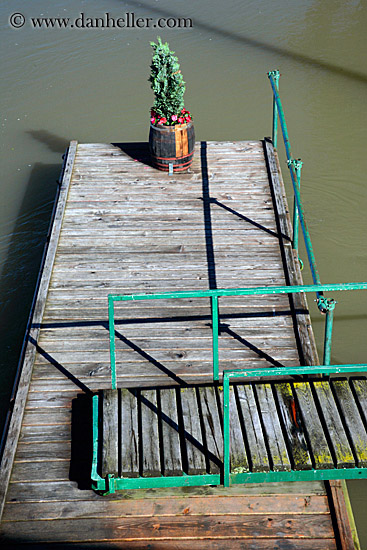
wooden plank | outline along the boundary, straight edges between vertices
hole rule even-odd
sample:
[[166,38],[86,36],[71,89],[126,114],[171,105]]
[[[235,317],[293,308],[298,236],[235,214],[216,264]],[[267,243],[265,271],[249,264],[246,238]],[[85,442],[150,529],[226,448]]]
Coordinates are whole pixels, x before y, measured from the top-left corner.
[[23,426],[21,432],[19,439],[19,442],[28,444],[31,443],[40,442],[49,443],[62,441],[66,443],[71,441],[71,426],[62,424],[58,425],[52,424],[48,426]]
[[155,477],[160,476],[161,473],[158,424],[159,413],[157,403],[157,394],[156,390],[141,390],[139,399],[141,408],[141,445],[139,451],[142,455],[142,475],[145,477]]
[[269,384],[256,384],[254,386],[257,397],[261,419],[263,425],[264,433],[270,453],[271,467],[274,471],[288,471],[291,469],[291,465],[286,444],[284,439],[272,390],[272,386]]
[[33,362],[36,350],[34,343],[38,341],[39,329],[46,301],[47,293],[57,246],[69,187],[72,173],[77,146],[77,141],[72,141],[69,147],[63,171],[61,185],[52,227],[50,231],[50,236],[42,273],[37,286],[26,331],[26,336],[23,343],[24,352],[22,369],[8,431],[6,443],[2,458],[0,473],[0,519],[2,515],[6,493],[10,477],[13,460],[20,431],[24,409],[31,377]]
[[330,514],[326,496],[305,495],[294,495],[290,493],[286,495],[240,495],[234,496],[229,492],[225,495],[205,495],[200,499],[200,495],[186,496],[168,496],[156,494],[154,498],[128,498],[115,501],[109,499],[66,501],[61,500],[56,502],[11,502],[4,511],[3,521],[22,521],[36,519],[40,520],[61,519],[75,519],[85,517],[100,519],[103,515],[107,515],[111,518],[124,518],[155,515],[174,516],[181,515],[200,516],[208,512],[212,515],[236,514],[241,515],[270,514]]
[[257,408],[253,389],[252,385],[239,385],[236,387],[243,421],[243,425],[247,442],[250,459],[250,468],[252,472],[269,471],[269,461],[260,419]]
[[121,414],[121,440],[120,445],[121,467],[121,477],[139,477],[139,438],[138,415],[138,407],[136,391],[123,388],[120,390],[121,394],[120,416]]
[[[206,384],[212,382],[212,363],[201,366],[203,367],[199,372],[187,374],[187,371],[182,373],[168,370],[160,374],[153,374],[148,370],[143,371],[139,376],[134,376],[130,369],[125,375],[118,375],[117,380],[119,386],[131,388],[142,387],[171,386],[182,385],[183,383],[190,384]],[[107,387],[110,383],[110,376],[99,376],[89,380],[86,373],[86,378],[82,378],[82,383],[87,384],[88,391],[97,391],[101,387]],[[35,381],[34,386],[38,391],[50,391],[55,385],[56,379],[39,379]],[[61,391],[67,391],[73,386],[73,382],[62,377],[57,380],[57,384]],[[221,364],[220,373],[223,369],[227,370],[233,370],[234,364],[229,363]],[[250,363],[250,368],[258,368],[262,366],[271,366],[264,363]],[[284,362],[285,365],[292,366],[294,361]],[[257,381],[255,377],[252,381]],[[247,363],[244,368],[249,366]]]
[[187,459],[187,472],[189,475],[202,474],[206,473],[205,450],[203,442],[203,437],[201,427],[197,397],[195,388],[181,388],[180,392],[181,404],[184,432],[184,441],[186,449]]
[[[142,338],[135,337],[133,341],[133,345],[143,350],[171,350],[182,351],[188,349],[212,350],[212,342],[210,337],[201,337],[195,338],[192,336],[181,337],[182,332],[177,332],[178,336],[176,340],[174,337],[167,338],[160,336],[146,340]],[[40,345],[46,347],[48,355],[73,349],[77,352],[90,351],[103,352],[107,351],[108,343],[105,339],[103,340],[95,339],[87,341],[83,339],[80,340],[74,339],[73,343],[55,340],[47,340],[43,339]],[[277,333],[270,335],[265,335],[258,331],[257,335],[252,337],[250,342],[258,348],[262,350],[266,350],[270,351],[275,347],[270,345]],[[57,406],[66,406],[65,397],[57,401],[55,396],[53,403],[46,403],[40,396],[39,400],[27,401],[27,409],[39,406],[41,407],[48,406],[48,408],[57,408]],[[237,339],[221,337],[219,342],[220,348],[231,350],[243,350],[243,346]],[[276,343],[276,348],[286,348],[291,349],[294,342],[285,336],[283,331],[282,336]],[[127,344],[118,339],[116,341],[116,350],[125,349],[129,349]]]
[[367,427],[367,381],[364,377],[364,379],[351,379],[351,386],[356,397],[362,419],[363,417],[364,426]]
[[[235,485],[229,488],[221,486],[211,487],[185,487],[160,489],[158,493],[149,489],[124,491],[127,500],[166,498],[181,498],[203,496],[209,497],[216,496],[251,495],[260,498],[264,496],[293,495],[305,503],[307,513],[307,503],[312,495],[326,496],[326,490],[323,482],[312,482],[272,483],[261,484],[255,483],[249,483],[245,485]],[[7,499],[7,504],[13,503],[40,502],[59,502],[68,501],[73,502],[88,499],[88,503],[97,500],[101,501],[101,496],[91,491],[81,492],[76,483],[68,481],[26,482],[10,483]],[[121,501],[121,494],[108,495],[108,501]]]
[[340,417],[330,386],[328,382],[321,381],[313,383],[320,405],[325,425],[329,435],[329,440],[333,449],[337,468],[350,468],[355,467],[355,460],[341,421]]
[[76,390],[64,394],[60,394],[57,390],[53,393],[47,394],[29,391],[25,408],[26,412],[28,410],[43,408],[41,409],[57,409],[61,407],[71,408],[73,399],[77,398],[78,392],[77,388]]
[[[170,260],[162,264],[162,260],[167,259],[167,256],[161,256],[147,253],[143,259],[135,255],[127,257],[115,253],[111,249],[109,257],[101,258],[86,254],[81,257],[76,254],[69,254],[65,257],[61,256],[57,257],[54,268],[56,272],[65,271],[69,272],[72,271],[87,270],[96,271],[96,275],[103,267],[106,271],[111,270],[133,270],[138,267],[147,267],[146,271],[153,269],[160,270],[177,270],[182,266],[183,270],[190,266],[196,269],[207,265],[206,260],[198,253],[176,255],[168,258]],[[241,265],[248,262],[248,265],[261,264],[267,261],[272,262],[280,258],[279,252],[272,247],[265,247],[264,251],[261,247],[256,258],[252,257],[251,248],[249,252],[241,248],[236,252],[238,254],[222,252],[220,260],[220,265],[226,266],[230,269],[234,265]],[[177,230],[162,230],[159,234],[166,235],[167,239]],[[134,235],[136,231],[127,229],[125,231]],[[185,240],[187,233],[180,232]],[[272,296],[268,294],[268,299]]]
[[13,483],[39,481],[45,483],[49,481],[67,481],[69,478],[70,464],[70,460],[54,460],[39,462],[13,462],[12,478],[11,479]]
[[163,471],[165,476],[171,476],[182,475],[183,469],[181,456],[180,437],[179,432],[180,432],[178,419],[176,391],[175,389],[160,390],[161,419],[162,425],[163,456]]
[[[171,267],[166,269],[161,265],[155,269],[151,267],[148,272],[145,265],[140,268],[135,267],[133,270],[123,270],[105,271],[104,275],[96,275],[95,272],[79,271],[75,273],[56,272],[53,281],[53,288],[58,288],[54,283],[63,282],[67,274],[68,280],[78,282],[80,287],[83,288],[83,280],[100,281],[112,281],[129,279],[131,277],[136,277],[136,279],[144,278],[144,280],[155,280],[163,275],[170,276],[175,276],[180,269],[179,265],[175,270]],[[256,277],[256,272],[259,271],[265,276],[273,277],[275,276],[282,277],[282,272],[280,266],[276,266],[273,259],[273,265],[265,265],[241,266],[233,268],[226,266],[217,268],[216,273],[226,277],[227,279],[236,278],[241,278],[245,280],[247,276]],[[203,265],[200,267],[192,267],[188,268],[182,265],[182,274],[183,278],[191,278],[195,280],[199,277],[206,278],[208,271],[207,267]]]
[[[162,370],[162,363],[171,369],[179,369],[183,373],[181,369],[189,366],[193,368],[188,373],[199,372],[203,363],[211,364],[207,350],[193,349],[181,350],[155,350],[154,359],[137,350],[119,350],[116,355],[118,364],[129,366],[136,362],[137,368],[137,373],[141,373],[145,369],[149,369],[152,373],[157,374]],[[59,363],[63,360],[63,367],[67,369],[71,375],[74,371],[82,376],[93,376],[100,373],[108,373],[109,367],[109,357],[107,352],[95,352],[94,357],[92,353],[75,352],[75,354],[64,355],[60,352],[54,352],[51,360],[42,356],[37,357],[38,368],[34,379],[45,378],[52,379],[65,378],[65,374],[54,368],[49,369],[46,365],[53,365],[55,361]],[[224,362],[238,362],[238,368],[249,366],[250,369],[252,363],[261,367],[274,366],[274,360],[284,365],[295,359],[294,349],[281,348],[272,350],[272,356],[264,357],[255,350],[230,350],[222,348],[221,353]],[[80,363],[80,371],[78,367],[79,362],[75,360],[75,356],[84,358]],[[120,368],[119,375],[124,374]],[[96,371],[93,367],[98,366]]]
[[[201,550],[204,543],[206,550],[222,550],[224,544],[230,544],[231,550],[262,550],[268,550],[270,543],[272,548],[281,549],[284,541],[280,538],[271,538],[267,540],[259,540],[258,538],[235,539],[229,536],[218,540],[214,540],[210,538],[190,539],[173,539],[141,541],[132,540],[118,541],[118,547],[127,550],[171,550],[179,545],[180,550]],[[335,539],[292,539],[291,544],[291,548],[295,550],[336,550]],[[82,550],[90,550],[95,548],[95,543],[82,542],[78,544],[78,549]],[[25,543],[26,544],[17,543],[17,550],[34,550],[34,545]],[[107,549],[111,549],[116,548],[116,542],[104,542],[103,547]],[[38,544],[35,549],[39,550]]]
[[34,442],[19,442],[14,460],[18,462],[27,460],[32,461],[46,462],[50,460],[63,460],[67,459],[70,460],[71,448],[71,441],[67,441],[61,440],[62,441],[44,442],[40,441]]
[[165,516],[200,516],[207,513],[218,516],[228,514],[249,515],[262,513],[267,514],[330,514],[326,496],[309,495],[306,499],[298,495],[240,495],[234,496],[230,493],[224,496],[217,495],[213,496],[207,495],[201,498],[196,498],[201,495],[170,497],[156,495],[155,498],[129,498],[116,501],[106,499],[47,502],[10,502],[4,511],[3,522],[25,521],[37,518],[38,520],[73,519],[87,517],[101,520],[104,515],[113,518],[124,518],[144,516],[153,516],[158,513]]
[[312,469],[312,463],[304,433],[303,421],[301,420],[297,404],[294,399],[290,383],[275,383],[274,388],[277,397],[282,420],[285,428],[285,433],[288,440],[288,445],[294,465],[294,470],[307,470]]
[[[89,256],[97,255],[101,257],[105,255],[110,256],[111,252],[106,247],[97,245],[99,244],[94,240],[79,246],[60,245],[58,249],[58,254],[66,255],[69,254],[77,254],[82,257],[86,252]],[[152,245],[150,248],[150,253],[169,254],[194,253],[202,253],[206,251],[206,247],[203,245],[190,244],[186,245],[174,245],[161,246],[161,247]],[[145,250],[145,248],[134,243],[123,246],[116,244],[114,248],[114,253],[119,255],[130,254],[141,255]],[[274,238],[267,238],[262,235],[257,237],[253,237],[246,242],[246,247],[256,249],[262,247],[263,244],[270,249]],[[216,254],[228,252],[232,253],[237,252],[238,246],[234,245],[232,240],[232,244],[222,243],[224,244],[217,244],[213,247]],[[193,224],[188,220],[188,224],[191,228]],[[165,223],[163,221],[159,223]]]
[[219,413],[215,387],[201,387],[199,391],[205,438],[209,468],[210,473],[219,473],[223,466],[223,441],[222,424]]
[[367,435],[366,430],[360,415],[351,390],[347,380],[339,380],[330,382],[333,388],[337,399],[347,432],[355,453],[358,467],[367,467]]
[[[316,514],[301,515],[290,517],[285,514],[274,515],[268,514],[259,514],[254,517],[239,515],[221,515],[219,521],[217,516],[204,515],[200,520],[187,514],[183,516],[162,516],[130,518],[121,522],[113,518],[105,518],[101,521],[92,521],[88,519],[59,520],[53,521],[41,521],[17,522],[17,541],[22,542],[31,542],[46,543],[96,541],[105,540],[127,542],[142,540],[148,541],[152,538],[156,540],[165,539],[195,538],[206,539],[220,539],[223,545],[223,539],[239,538],[244,540],[261,538],[292,539],[329,539],[333,537],[333,532],[329,516]],[[11,537],[15,533],[6,533]]]
[[315,469],[334,468],[333,460],[330,451],[313,397],[309,383],[305,382],[295,382],[293,384],[294,388],[302,415],[303,421],[306,428],[314,462]]
[[23,426],[42,425],[46,426],[51,424],[54,425],[60,424],[65,425],[71,425],[71,411],[66,407],[61,407],[50,411],[48,408],[44,409],[40,409],[26,410],[24,414],[23,421]]
[[[231,471],[232,473],[249,471],[250,467],[250,463],[248,457],[243,435],[237,402],[235,386],[230,384],[229,391],[229,405],[230,427],[230,459]],[[222,416],[223,414],[223,391],[221,386],[219,390]]]
[[339,532],[341,547],[342,550],[356,550],[361,548],[358,540],[358,536],[355,528],[353,515],[350,504],[349,497],[345,480],[331,480],[329,483],[336,516],[337,526]]
[[[91,345],[98,346],[100,341],[106,346],[106,328],[95,323],[87,324],[75,327],[63,323],[59,326],[49,326],[41,330],[40,347],[44,344],[44,348],[53,346],[57,350],[67,349],[67,343],[65,339],[72,341],[74,346],[79,342],[89,341]],[[152,345],[166,339],[175,341],[176,337],[180,341],[205,341],[210,335],[209,328],[203,323],[195,324],[191,322],[185,326],[179,321],[165,324],[164,331],[158,326],[151,326],[149,332],[149,340]],[[267,340],[273,338],[276,342],[293,337],[291,331],[284,330],[284,326],[275,324],[272,315],[262,317],[262,327],[249,325],[237,328],[237,334],[242,337],[255,342],[259,339]],[[138,323],[118,328],[119,332],[129,338],[134,338],[134,342],[140,343],[145,340]],[[232,336],[222,330],[220,337],[221,343],[233,340]],[[125,345],[120,339],[116,337],[116,347]]]

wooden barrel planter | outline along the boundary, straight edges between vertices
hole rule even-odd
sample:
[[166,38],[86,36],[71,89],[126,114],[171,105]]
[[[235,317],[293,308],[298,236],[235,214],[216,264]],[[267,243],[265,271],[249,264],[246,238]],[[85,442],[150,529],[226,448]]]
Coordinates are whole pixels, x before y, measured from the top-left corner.
[[173,172],[180,172],[188,169],[192,162],[195,143],[195,136],[193,122],[179,124],[172,126],[156,126],[150,125],[149,145],[152,158],[153,166],[163,171],[169,171],[169,163],[173,163]]

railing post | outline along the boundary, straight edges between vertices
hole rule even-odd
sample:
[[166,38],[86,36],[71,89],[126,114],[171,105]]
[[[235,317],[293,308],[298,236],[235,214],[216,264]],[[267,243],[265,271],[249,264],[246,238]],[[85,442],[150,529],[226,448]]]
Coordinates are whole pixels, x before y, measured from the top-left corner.
[[116,371],[115,348],[115,337],[114,314],[114,303],[113,299],[110,295],[108,298],[108,305],[109,327],[110,353],[111,373],[111,383],[112,389],[116,389]]
[[229,398],[229,376],[224,372],[223,381],[223,407],[224,411],[223,420],[223,432],[224,470],[224,487],[229,487],[230,483],[230,431]]
[[[273,95],[273,118],[272,137],[273,145],[276,150],[277,147],[277,139],[278,117],[278,110],[275,98]],[[277,90],[279,90],[279,80],[280,74],[279,70],[275,70],[268,73],[268,77],[270,78],[270,75],[273,79]]]
[[326,314],[325,325],[324,346],[323,361],[323,365],[327,366],[330,365],[331,358],[332,336],[333,324],[334,310],[337,302],[332,299],[328,299],[322,296],[318,300],[318,306],[321,312]]
[[[299,214],[296,199],[294,196],[293,215],[293,247],[298,253],[299,229]],[[293,159],[290,161],[288,161],[288,165],[291,165],[295,168],[298,190],[300,192],[301,176],[301,170],[304,163],[299,159]]]
[[218,343],[219,328],[218,311],[218,296],[211,296],[212,322],[212,343],[213,365],[213,380],[219,380],[219,366]]

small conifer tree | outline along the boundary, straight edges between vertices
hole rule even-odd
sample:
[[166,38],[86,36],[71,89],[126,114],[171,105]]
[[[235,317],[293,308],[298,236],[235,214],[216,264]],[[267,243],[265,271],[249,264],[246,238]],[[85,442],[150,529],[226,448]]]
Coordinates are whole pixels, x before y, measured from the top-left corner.
[[159,36],[156,43],[152,42],[150,43],[154,51],[151,64],[151,73],[149,79],[153,91],[155,95],[155,99],[151,115],[151,120],[152,124],[171,125],[191,121],[191,114],[184,107],[184,101],[185,83],[182,76],[178,59],[170,49],[168,43],[162,43],[161,39]]

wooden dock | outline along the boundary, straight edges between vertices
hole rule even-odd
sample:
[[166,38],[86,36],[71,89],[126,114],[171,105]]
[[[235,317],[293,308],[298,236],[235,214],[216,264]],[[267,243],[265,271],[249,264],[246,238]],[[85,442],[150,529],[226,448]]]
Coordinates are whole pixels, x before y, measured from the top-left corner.
[[[0,481],[3,543],[17,548],[57,544],[68,547],[169,548],[309,548],[316,549],[354,548],[340,482],[320,482],[212,487],[130,491],[102,497],[89,490],[91,450],[90,395],[97,390],[110,387],[110,370],[107,295],[149,292],[295,284],[301,283],[300,268],[291,248],[289,219],[279,165],[270,141],[259,142],[198,142],[190,173],[169,175],[151,168],[146,144],[79,144],[72,142],[65,162],[58,203],[23,363],[23,368],[3,459]],[[117,378],[119,388],[172,388],[212,382],[210,302],[199,298],[175,301],[120,303],[115,306]],[[319,364],[305,298],[278,295],[263,297],[228,297],[220,299],[220,373],[224,369]]]

